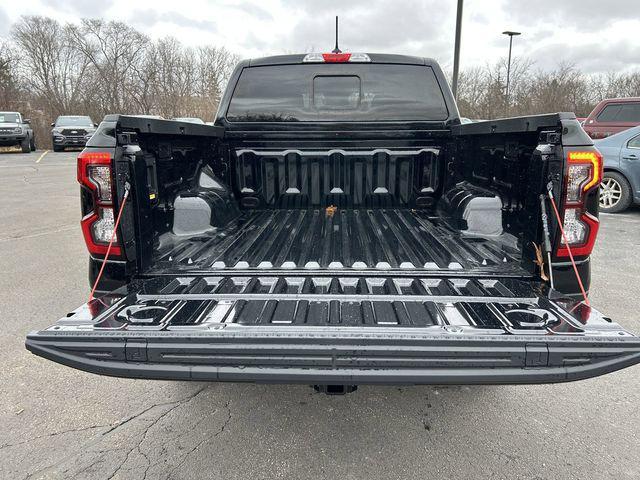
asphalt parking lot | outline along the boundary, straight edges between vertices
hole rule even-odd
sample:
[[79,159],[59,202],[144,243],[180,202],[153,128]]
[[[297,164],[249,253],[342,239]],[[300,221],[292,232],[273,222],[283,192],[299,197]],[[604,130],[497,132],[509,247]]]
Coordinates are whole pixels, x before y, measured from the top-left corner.
[[[127,380],[101,377],[63,367],[30,354],[23,347],[27,331],[43,328],[86,301],[89,291],[87,281],[87,256],[79,226],[79,207],[74,152],[45,154],[41,150],[30,154],[0,153],[0,325],[0,478],[239,478],[343,478],[497,478],[514,479],[599,478],[640,479],[640,366],[578,383],[540,386],[429,387],[362,387],[354,394],[335,397],[316,394],[309,387],[220,384]],[[640,208],[620,215],[603,215],[599,243],[594,258],[591,303],[628,329],[640,335],[638,266],[640,262]]]

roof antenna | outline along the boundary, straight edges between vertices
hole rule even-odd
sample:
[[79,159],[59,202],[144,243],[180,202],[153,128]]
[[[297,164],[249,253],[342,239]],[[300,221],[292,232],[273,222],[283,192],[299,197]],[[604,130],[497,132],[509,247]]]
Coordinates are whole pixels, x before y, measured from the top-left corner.
[[335,37],[336,41],[334,51],[333,49],[332,53],[337,54],[342,53],[338,46],[338,16],[336,16],[335,21]]

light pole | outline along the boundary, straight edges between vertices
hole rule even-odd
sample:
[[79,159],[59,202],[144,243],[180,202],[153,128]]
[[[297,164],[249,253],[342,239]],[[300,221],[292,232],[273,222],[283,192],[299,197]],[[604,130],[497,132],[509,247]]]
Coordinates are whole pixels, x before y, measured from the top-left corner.
[[461,29],[463,9],[463,0],[458,0],[457,6],[456,27],[455,37],[454,54],[454,60],[452,82],[452,91],[453,95],[457,100],[457,93],[459,70],[460,45],[461,43]]
[[509,36],[509,46],[508,63],[506,85],[506,109],[508,115],[509,103],[509,96],[510,76],[511,58],[513,37],[516,36],[521,35],[521,32],[511,31],[505,31],[501,33]]

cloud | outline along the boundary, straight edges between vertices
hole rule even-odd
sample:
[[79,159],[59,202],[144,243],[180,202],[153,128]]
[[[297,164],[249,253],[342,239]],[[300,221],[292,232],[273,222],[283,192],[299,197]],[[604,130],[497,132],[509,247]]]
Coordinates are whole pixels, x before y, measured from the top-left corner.
[[[519,2],[515,4],[503,5],[507,26],[523,32],[522,36],[514,38],[514,55],[531,57],[541,69],[552,69],[561,61],[567,61],[588,72],[599,73],[614,70],[628,70],[640,67],[637,36],[636,32],[640,31],[640,19],[637,14],[637,8],[640,4],[637,0],[608,0],[604,2],[593,0],[538,0],[534,2],[526,2],[526,7]],[[498,41],[494,44],[497,48],[502,43]],[[505,38],[501,45],[508,45]]]
[[[177,12],[164,12],[160,13],[152,10],[137,10],[131,13],[131,21],[138,25],[149,27],[153,27],[159,23],[166,23],[175,25],[181,27],[197,29],[212,33],[217,31],[217,25],[213,20],[198,19],[194,19]],[[167,35],[172,34],[168,30]]]
[[[10,24],[24,14],[51,16],[61,22],[76,21],[83,16],[123,21],[141,30],[152,38],[175,36],[188,46],[209,45],[223,46],[245,58],[284,53],[332,50],[334,43],[334,15],[340,15],[340,46],[342,50],[406,54],[436,58],[446,69],[451,69],[455,29],[456,0],[348,0],[186,0],[179,2],[171,0],[103,0],[92,2],[82,0],[31,0],[27,2],[3,2],[0,11],[0,35],[6,35]],[[461,68],[491,64],[507,57],[508,39],[500,33],[508,29],[521,31],[523,35],[514,39],[513,54],[515,58],[530,57],[543,69],[554,68],[559,61],[573,62],[578,68],[598,72],[616,69],[640,69],[637,34],[640,29],[639,0],[519,0],[473,0],[464,3]]]
[[[556,66],[559,60],[566,60],[576,65],[586,73],[601,73],[613,71],[623,71],[634,65],[638,67],[638,48],[626,42],[620,42],[582,45],[568,45],[560,43],[549,45],[542,49],[533,52],[529,55],[539,66],[549,68]],[[550,52],[553,52],[550,63]]]
[[11,23],[7,15],[2,7],[0,7],[0,36],[4,36],[8,34],[11,26]]
[[288,44],[288,48],[303,51],[311,47],[322,50],[330,50],[334,44],[334,17],[337,12],[340,17],[339,35],[341,48],[356,51],[407,53],[424,56],[445,56],[446,47],[453,42],[454,33],[449,26],[449,18],[456,14],[451,6],[435,0],[421,1],[404,1],[401,9],[396,2],[377,0],[343,2],[335,0],[328,0],[320,4],[310,1],[299,1],[285,0],[284,4],[299,9],[298,20],[290,32],[278,33],[273,44]]
[[54,9],[78,15],[80,17],[92,18],[93,17],[102,17],[112,6],[114,2],[113,0],[88,1],[84,0],[41,0],[41,3],[46,7],[50,7]]
[[510,17],[524,24],[553,22],[564,24],[568,26],[582,28],[601,28],[610,22],[637,16],[639,3],[635,0],[538,0],[534,2],[525,2],[511,3],[505,6]]
[[239,10],[252,17],[254,17],[260,20],[273,20],[274,18],[271,13],[266,10],[258,5],[247,2],[243,2],[239,3],[235,3],[227,4],[228,7]]

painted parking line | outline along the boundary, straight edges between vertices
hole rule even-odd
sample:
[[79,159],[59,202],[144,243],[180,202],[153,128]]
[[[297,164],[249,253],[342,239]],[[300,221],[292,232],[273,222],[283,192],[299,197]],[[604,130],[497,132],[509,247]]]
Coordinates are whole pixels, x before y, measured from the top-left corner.
[[36,163],[38,163],[46,156],[49,151],[50,150],[45,150],[36,161]]

